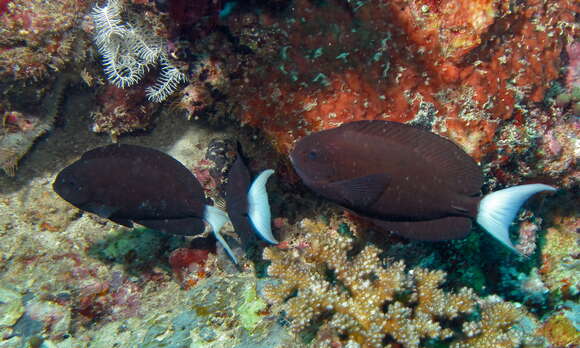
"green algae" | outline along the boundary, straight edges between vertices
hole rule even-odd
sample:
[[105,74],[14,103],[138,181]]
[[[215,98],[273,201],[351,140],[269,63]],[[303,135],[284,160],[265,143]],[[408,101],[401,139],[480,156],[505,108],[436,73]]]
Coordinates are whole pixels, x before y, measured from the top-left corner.
[[254,283],[249,283],[245,288],[242,295],[243,297],[243,302],[237,309],[238,314],[240,318],[240,323],[246,330],[253,331],[257,326],[261,320],[260,311],[264,310],[267,306],[266,302],[257,296],[257,294]]
[[338,231],[341,235],[352,238],[354,236],[347,223],[340,223],[338,227]]
[[0,285],[0,327],[6,327],[14,325],[18,320],[24,313],[25,309],[22,300],[22,295],[16,291]]
[[109,262],[118,263],[137,268],[153,263],[157,263],[162,255],[180,246],[182,242],[182,238],[161,233],[157,231],[145,228],[136,228],[131,230],[114,230],[108,238],[95,244],[90,250],[89,254],[102,260]]

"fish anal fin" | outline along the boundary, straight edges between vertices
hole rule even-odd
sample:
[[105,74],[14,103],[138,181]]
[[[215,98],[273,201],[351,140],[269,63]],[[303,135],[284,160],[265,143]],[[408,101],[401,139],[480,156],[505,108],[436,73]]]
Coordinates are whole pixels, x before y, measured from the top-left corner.
[[116,208],[104,204],[93,202],[89,202],[91,203],[84,204],[80,206],[81,209],[86,211],[91,212],[103,218],[112,220],[111,218],[117,210]]
[[363,208],[369,206],[377,200],[381,195],[390,182],[390,178],[388,174],[384,174],[372,174],[351,179],[339,181],[327,185],[327,189],[335,192],[353,208]]
[[384,231],[390,231],[409,239],[425,241],[440,241],[454,239],[460,239],[467,236],[472,226],[472,219],[465,217],[457,217],[453,216],[434,220],[416,221],[388,221],[375,219],[371,219],[372,223]]
[[126,227],[131,228],[133,227],[133,223],[128,219],[124,218],[116,218],[111,217],[109,220],[115,223],[122,225]]
[[146,227],[166,233],[177,235],[196,235],[202,233],[205,228],[205,224],[201,218],[189,217],[191,218],[171,219],[153,219],[135,220],[135,222]]

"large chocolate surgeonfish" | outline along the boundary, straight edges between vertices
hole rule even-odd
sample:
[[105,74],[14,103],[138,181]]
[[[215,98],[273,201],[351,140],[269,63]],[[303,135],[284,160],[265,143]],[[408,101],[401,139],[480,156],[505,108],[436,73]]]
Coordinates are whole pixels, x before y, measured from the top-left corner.
[[[53,189],[64,199],[78,208],[98,215],[119,224],[130,227],[135,223],[167,233],[181,235],[194,235],[204,232],[205,222],[211,226],[214,234],[236,264],[237,259],[231,249],[220,234],[221,227],[229,220],[227,214],[219,209],[208,204],[201,185],[192,173],[178,161],[161,151],[141,146],[122,144],[115,144],[97,148],[84,153],[81,158],[62,170],[53,183]],[[252,208],[270,217],[267,196],[252,199],[266,205]],[[258,188],[266,185],[264,180],[254,185]],[[267,195],[265,187],[261,187],[259,194]],[[264,221],[263,226],[270,227]],[[239,194],[245,195],[246,191]]]
[[337,128],[311,134],[298,141],[290,156],[293,166],[305,184],[315,192],[363,216],[373,219],[374,223],[386,230],[392,231],[410,239],[434,241],[462,238],[468,234],[474,220],[493,236],[511,249],[516,250],[509,239],[508,228],[521,206],[530,196],[542,191],[556,191],[553,187],[541,184],[522,185],[501,190],[481,197],[482,173],[476,162],[454,143],[433,133],[400,123],[376,120],[347,123]]

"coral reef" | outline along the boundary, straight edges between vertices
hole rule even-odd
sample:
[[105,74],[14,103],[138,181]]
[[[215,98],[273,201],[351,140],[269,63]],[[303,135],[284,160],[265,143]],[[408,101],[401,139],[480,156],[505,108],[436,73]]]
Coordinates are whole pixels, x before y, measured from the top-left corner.
[[104,89],[97,97],[98,105],[96,111],[93,111],[91,115],[94,120],[92,130],[97,133],[108,133],[115,143],[120,135],[136,131],[148,129],[151,125],[151,121],[158,108],[158,104],[148,103],[145,93],[142,89],[122,89],[112,85],[107,85]]
[[[253,20],[253,32],[261,32],[256,36],[271,38],[265,43],[258,42],[254,50],[256,65],[261,68],[243,71],[243,78],[232,79],[231,96],[238,103],[242,122],[264,130],[282,153],[287,153],[295,140],[309,132],[335,127],[343,122],[365,119],[382,119],[417,124],[454,140],[478,161],[489,162],[523,173],[537,162],[510,161],[511,155],[533,151],[543,134],[547,134],[554,124],[571,117],[569,111],[559,115],[544,109],[536,110],[553,80],[558,79],[562,65],[561,56],[576,34],[572,13],[579,8],[573,1],[559,0],[546,7],[541,1],[531,0],[510,4],[497,1],[478,1],[468,4],[462,1],[398,1],[380,2],[370,1],[348,2],[350,6],[342,6],[332,1],[321,3],[297,0],[289,11],[287,20],[282,23],[266,13]],[[241,18],[234,16],[229,19],[229,26],[236,37],[245,38],[246,29]],[[512,137],[503,142],[497,135],[515,132],[529,141],[521,143],[521,137]],[[567,168],[563,174],[572,170],[567,164],[567,156],[550,160]]]
[[[191,82],[184,88],[179,91],[179,98],[173,106],[177,109],[185,110],[185,116],[189,119],[197,119],[201,116],[210,116],[216,114],[221,102],[223,103],[223,95],[228,94],[229,81],[227,77],[228,71],[225,70],[225,64],[218,60],[205,57],[196,63],[190,75],[192,76]],[[222,112],[217,114],[223,114],[223,110]]]
[[566,298],[577,297],[580,292],[579,286],[580,282],[580,275],[577,270],[580,265],[578,258],[578,246],[580,243],[580,237],[578,232],[579,226],[577,219],[574,217],[565,215],[560,217],[553,227],[547,228],[545,236],[545,244],[542,249],[542,263],[539,270],[546,287],[553,293]]
[[536,340],[530,337],[524,337],[526,330],[532,330],[533,333],[537,325],[531,318],[526,315],[523,309],[511,303],[502,301],[501,298],[491,296],[487,298],[479,301],[479,305],[481,313],[481,320],[478,322],[463,322],[463,329],[468,338],[452,344],[451,347],[456,348],[461,348],[476,347],[481,348],[504,347],[518,347],[525,343],[530,344],[543,344],[541,339]]
[[[568,316],[565,310],[554,313],[550,317],[546,319],[540,331],[548,340],[551,344],[557,347],[575,347],[580,345],[580,333],[578,329],[577,311],[577,307],[574,314]],[[578,303],[573,305],[578,306]]]
[[202,249],[179,248],[171,252],[168,261],[174,274],[179,282],[185,289],[189,289],[197,284],[198,281],[207,277],[211,269],[211,265],[214,260],[208,261],[210,251]]
[[[293,249],[267,248],[264,252],[264,258],[272,262],[268,269],[268,274],[282,282],[265,287],[264,293],[269,302],[281,305],[291,323],[293,330],[300,332],[313,325],[314,321],[322,318],[324,322],[318,330],[318,343],[330,347],[332,342],[355,343],[370,347],[381,347],[391,344],[399,344],[405,347],[419,347],[426,339],[453,340],[453,347],[516,347],[524,340],[524,333],[515,325],[527,317],[524,310],[511,303],[491,298],[478,298],[470,288],[462,288],[455,292],[446,292],[441,287],[445,279],[445,272],[417,268],[407,270],[402,261],[384,263],[379,256],[380,250],[370,244],[357,251],[352,239],[327,228],[323,223],[304,220],[299,224],[307,231],[305,238],[308,246]],[[459,332],[453,325],[463,317],[463,333]],[[474,314],[479,310],[480,320],[468,320],[466,314]]]
[[50,72],[62,71],[70,60],[75,59],[75,41],[78,35],[77,22],[87,9],[87,2],[75,0],[52,1],[34,0],[14,0],[3,4],[5,11],[0,11],[0,76],[4,79],[30,79],[38,80],[44,77]]
[[[78,0],[0,0],[0,167],[11,176],[24,155],[34,148],[29,176],[11,178],[1,175],[0,223],[0,346],[13,347],[305,347],[537,347],[580,346],[578,315],[578,223],[575,215],[578,183],[579,80],[578,3],[571,0],[540,1],[458,0],[327,0],[224,1]],[[528,211],[520,215],[519,246],[526,259],[495,251],[476,230],[465,240],[434,244],[405,241],[396,236],[374,235],[368,224],[305,193],[289,164],[265,150],[272,144],[283,156],[302,135],[361,119],[387,119],[427,128],[458,143],[481,164],[486,177],[484,191],[528,181],[546,181],[564,189],[556,195],[557,207],[538,201],[530,202],[551,212],[538,218]],[[264,250],[266,260],[260,259],[261,244],[237,271],[211,237],[189,240],[144,229],[110,229],[109,221],[74,210],[53,194],[50,185],[54,172],[85,150],[109,141],[86,131],[90,106],[94,123],[91,129],[117,138],[136,131],[155,129],[126,141],[159,147],[178,156],[203,184],[206,195],[221,205],[223,179],[235,155],[235,139],[243,143],[251,171],[278,163],[279,184],[272,196],[273,226],[282,243]],[[83,79],[87,86],[74,85],[64,117],[58,118],[66,88]],[[35,140],[48,132],[52,136],[33,148]],[[241,248],[225,227],[236,252]],[[172,95],[172,105],[157,103]],[[319,223],[303,218],[322,215]],[[175,115],[180,110],[191,122]],[[216,136],[229,139],[210,142]]]

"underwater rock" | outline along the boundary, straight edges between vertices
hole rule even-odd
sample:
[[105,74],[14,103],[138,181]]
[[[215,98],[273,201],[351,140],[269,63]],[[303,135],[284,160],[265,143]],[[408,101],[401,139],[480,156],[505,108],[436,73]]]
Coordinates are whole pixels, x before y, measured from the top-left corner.
[[50,337],[61,339],[70,332],[72,318],[71,310],[68,306],[59,304],[55,302],[43,300],[35,299],[26,304],[26,315],[32,320],[40,322],[43,331],[50,331]]
[[269,312],[265,310],[265,302],[256,296],[256,281],[244,276],[234,277],[214,277],[202,280],[198,285],[189,290],[188,296],[190,300],[187,305],[189,309],[183,311],[169,319],[157,320],[153,326],[151,321],[146,333],[140,341],[139,347],[180,347],[184,346],[204,348],[220,348],[224,347],[239,348],[272,348],[293,347],[293,339],[275,319],[268,317]]
[[10,0],[4,13],[0,13],[0,44],[2,51],[0,58],[0,77],[4,79],[39,80],[50,72],[61,71],[70,60],[78,58],[74,43],[79,31],[74,28],[85,12],[89,4],[83,1],[69,0],[45,2],[46,1]]
[[0,290],[0,328],[9,327],[15,324],[18,320],[25,312],[25,308],[23,303],[21,294],[11,289],[1,285]]
[[52,83],[51,87],[48,91],[38,92],[42,96],[42,101],[37,105],[33,105],[34,114],[27,114],[14,110],[7,111],[2,117],[2,124],[0,124],[0,167],[8,176],[14,176],[16,171],[17,165],[20,160],[32,147],[36,139],[51,129],[57,116],[64,92],[73,77],[65,73],[57,74],[56,80]]

